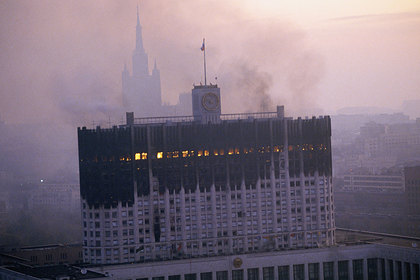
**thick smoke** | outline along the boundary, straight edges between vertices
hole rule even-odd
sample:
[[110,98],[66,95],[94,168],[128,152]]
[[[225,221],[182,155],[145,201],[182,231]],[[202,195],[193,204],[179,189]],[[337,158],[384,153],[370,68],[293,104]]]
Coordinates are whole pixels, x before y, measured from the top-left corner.
[[[53,135],[42,139],[38,145],[42,151],[39,161],[28,161],[25,170],[38,170],[30,173],[54,174],[64,170],[71,170],[71,174],[75,174],[77,169],[77,126],[95,127],[121,123],[124,115],[121,105],[121,72],[125,62],[131,70],[131,57],[135,42],[136,9],[137,1],[65,1],[59,2],[19,0],[3,2],[0,6],[0,63],[3,67],[0,71],[0,113],[6,124],[15,123],[43,123]],[[149,67],[156,58],[161,74],[163,100],[172,103],[177,102],[179,93],[190,91],[193,83],[204,82],[203,71],[203,54],[200,50],[202,38],[206,36],[207,81],[220,84],[222,96],[222,113],[232,113],[274,110],[276,104],[285,104],[287,114],[299,113],[299,109],[316,103],[315,87],[323,72],[323,59],[309,48],[302,30],[280,19],[258,19],[243,7],[241,1],[201,0],[169,1],[159,0],[151,1],[147,0],[139,3],[144,46],[149,56]],[[29,136],[25,141],[29,143],[35,138]],[[21,174],[24,170],[16,170],[13,174]],[[46,155],[58,155],[63,160],[56,162],[57,156]],[[16,162],[15,167],[23,166]]]
[[[156,29],[144,28],[145,37],[152,46],[149,51],[161,61],[163,89],[167,98],[173,100],[177,93],[191,87],[191,83],[203,82],[202,69],[202,54],[199,50],[202,35],[206,37],[208,75],[207,80],[220,85],[222,93],[222,112],[229,113],[250,111],[271,110],[277,105],[284,104],[289,112],[302,113],[309,107],[316,105],[316,85],[324,73],[323,58],[308,46],[304,32],[295,26],[278,18],[257,19],[241,8],[240,2],[232,1],[227,5],[221,1],[183,1],[182,4],[160,0],[143,2],[143,10],[147,10],[142,17],[145,27],[158,25]],[[156,19],[168,19],[162,21]]]
[[[8,66],[1,71],[1,113],[6,122],[48,121],[53,120],[77,126],[101,120],[120,122],[124,112],[117,109],[121,108],[121,71],[125,62],[131,68],[131,56],[135,40],[136,6],[138,1],[69,1],[54,3],[22,0],[6,2],[1,8],[1,63]],[[307,46],[303,32],[298,28],[279,19],[257,19],[245,9],[240,1],[201,0],[171,1],[157,0],[140,2],[140,21],[143,28],[143,39],[145,48],[149,55],[150,67],[156,57],[161,73],[164,102],[176,103],[179,93],[189,91],[194,83],[203,82],[202,53],[199,49],[203,36],[207,41],[208,82],[219,83],[222,90],[224,113],[267,110],[279,103],[285,104],[292,111],[297,111],[303,105],[317,102],[313,92],[323,72],[322,59]]]
[[274,111],[274,105],[271,96],[269,95],[269,91],[272,85],[272,77],[269,73],[260,71],[256,65],[251,65],[242,60],[229,60],[222,64],[223,73],[222,71],[220,76],[228,78],[222,78],[220,81],[223,86],[223,105],[229,108],[242,108],[242,112]]

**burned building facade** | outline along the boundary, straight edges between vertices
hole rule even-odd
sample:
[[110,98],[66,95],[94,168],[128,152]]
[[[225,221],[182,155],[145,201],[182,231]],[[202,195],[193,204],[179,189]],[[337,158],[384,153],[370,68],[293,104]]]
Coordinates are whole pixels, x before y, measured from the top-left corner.
[[277,112],[246,114],[220,114],[220,89],[216,86],[196,86],[193,90],[193,117],[153,118],[135,119],[133,114],[127,113],[127,124],[118,127],[89,129],[84,127],[78,129],[80,175],[84,240],[84,260],[93,263],[118,263],[204,256],[296,248],[321,247],[335,244],[335,229],[331,173],[330,117],[295,119],[284,117],[284,107],[278,107]]

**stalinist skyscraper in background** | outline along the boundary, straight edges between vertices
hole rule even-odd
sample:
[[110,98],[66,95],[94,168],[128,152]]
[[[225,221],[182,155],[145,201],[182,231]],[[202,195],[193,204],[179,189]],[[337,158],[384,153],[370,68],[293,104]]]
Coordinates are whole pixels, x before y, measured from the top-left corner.
[[131,76],[126,64],[122,73],[122,94],[124,110],[127,111],[134,112],[138,117],[153,116],[158,116],[163,114],[162,110],[161,89],[160,73],[158,69],[155,61],[152,73],[149,72],[148,60],[148,56],[144,49],[142,37],[142,28],[140,24],[138,6],[137,9],[136,41],[136,45],[132,57],[132,72]]

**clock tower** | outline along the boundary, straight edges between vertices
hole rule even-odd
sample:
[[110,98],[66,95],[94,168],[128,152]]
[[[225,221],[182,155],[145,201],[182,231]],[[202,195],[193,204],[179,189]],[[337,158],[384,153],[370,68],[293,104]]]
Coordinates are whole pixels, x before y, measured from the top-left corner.
[[192,91],[192,108],[194,120],[200,122],[204,124],[211,123],[219,123],[220,121],[221,110],[220,93],[220,89],[215,85],[209,84],[211,85],[195,85]]

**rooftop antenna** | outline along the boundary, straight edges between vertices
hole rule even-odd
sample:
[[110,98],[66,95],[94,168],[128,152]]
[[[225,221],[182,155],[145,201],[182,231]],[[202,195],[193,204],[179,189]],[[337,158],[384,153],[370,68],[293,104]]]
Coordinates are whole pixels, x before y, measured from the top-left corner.
[[205,47],[205,38],[203,38],[203,42],[201,47],[201,51],[203,51],[204,63],[204,76],[205,86],[207,85],[206,76],[206,59],[205,50],[206,52]]

